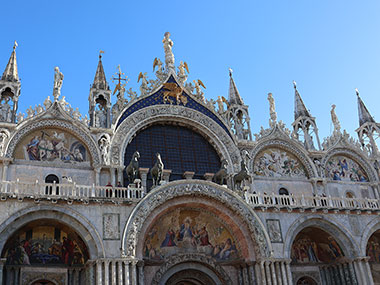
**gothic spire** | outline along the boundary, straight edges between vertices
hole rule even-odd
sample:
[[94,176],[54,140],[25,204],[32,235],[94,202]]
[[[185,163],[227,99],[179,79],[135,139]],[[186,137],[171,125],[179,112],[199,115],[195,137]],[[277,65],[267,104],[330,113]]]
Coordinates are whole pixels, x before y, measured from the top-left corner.
[[375,123],[375,121],[371,115],[370,114],[367,108],[361,99],[359,93],[358,89],[357,88],[355,89],[358,100],[358,107],[359,121],[359,125],[362,126],[363,124],[368,122]]
[[244,105],[244,103],[240,95],[233,78],[232,75],[232,70],[230,67],[229,72],[230,78],[229,93],[229,97],[228,99],[230,104],[233,104]]
[[306,108],[300,95],[297,89],[296,83],[294,80],[293,83],[295,91],[295,95],[294,112],[295,120],[300,117],[302,116],[311,117],[310,113],[309,112]]
[[18,45],[16,41],[14,43],[13,50],[7,65],[1,79],[2,80],[14,82],[19,82],[18,70],[17,66],[16,53],[16,48]]
[[109,88],[106,78],[101,58],[102,58],[102,53],[104,53],[104,51],[100,51],[99,54],[99,60],[97,69],[92,87],[92,88],[104,90],[108,90]]

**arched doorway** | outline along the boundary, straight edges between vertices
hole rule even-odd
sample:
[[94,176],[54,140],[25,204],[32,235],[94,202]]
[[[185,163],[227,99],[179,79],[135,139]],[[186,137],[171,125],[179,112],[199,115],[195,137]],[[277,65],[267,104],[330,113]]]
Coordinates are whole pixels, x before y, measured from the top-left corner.
[[[84,273],[84,265],[89,258],[89,254],[87,246],[82,238],[73,228],[59,221],[51,219],[39,219],[28,223],[17,230],[9,237],[4,246],[1,256],[6,259],[5,266],[3,273],[3,280],[5,280],[5,284],[18,284],[16,280],[28,280],[26,284],[56,284],[46,277],[51,275],[55,277],[60,276],[59,280],[69,280],[74,268],[78,273],[79,279]],[[35,281],[36,275],[42,279]]]
[[48,174],[45,179],[45,183],[54,184],[54,186],[46,186],[45,193],[47,195],[59,195],[59,187],[58,187],[55,185],[59,183],[59,178],[54,174]]
[[216,283],[206,274],[205,273],[198,270],[189,269],[187,270],[183,270],[176,273],[171,276],[166,283],[168,285],[216,285]]
[[32,283],[31,285],[56,285],[56,284],[48,280],[47,280],[41,279],[43,280],[38,280]]
[[297,281],[296,285],[317,285],[317,282],[313,279],[310,277],[304,276],[306,277],[302,277]]
[[368,241],[366,248],[366,255],[370,258],[369,261],[370,266],[374,283],[376,284],[380,284],[380,230],[376,230],[371,236]]

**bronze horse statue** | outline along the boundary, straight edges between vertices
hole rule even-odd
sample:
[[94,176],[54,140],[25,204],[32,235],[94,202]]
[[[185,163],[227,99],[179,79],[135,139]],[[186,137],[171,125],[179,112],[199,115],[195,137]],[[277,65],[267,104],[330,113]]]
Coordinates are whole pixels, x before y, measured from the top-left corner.
[[247,181],[251,184],[252,182],[252,178],[246,165],[245,158],[250,159],[250,157],[247,151],[245,149],[242,153],[241,168],[240,172],[237,173],[233,178],[233,186],[235,191],[237,187],[238,190],[243,190],[244,182]]
[[135,179],[139,178],[139,163],[140,155],[138,151],[135,151],[130,162],[126,168],[126,173],[128,177],[129,183],[134,183]]
[[160,153],[156,153],[156,161],[153,167],[150,171],[153,181],[153,185],[155,186],[159,185],[162,180],[164,165],[162,161]]
[[220,185],[223,185],[227,183],[227,175],[228,177],[227,168],[228,164],[227,160],[223,159],[221,162],[221,167],[215,175],[214,174],[212,181]]

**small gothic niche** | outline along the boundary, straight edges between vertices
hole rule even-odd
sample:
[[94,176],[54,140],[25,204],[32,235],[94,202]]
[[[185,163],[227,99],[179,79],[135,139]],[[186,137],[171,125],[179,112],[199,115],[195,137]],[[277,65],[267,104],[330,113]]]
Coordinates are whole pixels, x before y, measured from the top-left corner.
[[242,139],[246,140],[251,139],[249,123],[249,117],[246,111],[241,109],[236,109],[234,110],[230,110],[228,117],[229,121],[230,124],[233,131],[238,138],[238,139]]
[[7,87],[1,94],[0,105],[0,121],[7,122],[14,122],[14,112],[15,114],[14,105],[14,94],[11,89],[12,88]]

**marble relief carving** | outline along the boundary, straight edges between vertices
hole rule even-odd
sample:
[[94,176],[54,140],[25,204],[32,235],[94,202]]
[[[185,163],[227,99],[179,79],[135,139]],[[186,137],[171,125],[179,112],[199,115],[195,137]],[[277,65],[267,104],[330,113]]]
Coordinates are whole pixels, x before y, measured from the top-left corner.
[[120,225],[119,227],[120,221],[120,214],[107,213],[103,215],[103,239],[108,240],[119,240],[120,238]]
[[285,151],[278,148],[267,148],[256,156],[254,164],[254,174],[259,176],[274,177],[307,177],[305,169],[301,162],[293,155]]

